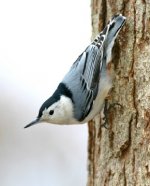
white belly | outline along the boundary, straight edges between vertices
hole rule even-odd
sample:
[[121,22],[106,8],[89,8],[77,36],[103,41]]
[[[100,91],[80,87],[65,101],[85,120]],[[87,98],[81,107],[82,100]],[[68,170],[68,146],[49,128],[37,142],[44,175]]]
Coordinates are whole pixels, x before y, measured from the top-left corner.
[[86,117],[82,123],[88,122],[88,121],[92,119],[102,110],[105,98],[107,97],[108,93],[112,86],[112,83],[111,78],[105,77],[104,78],[100,80],[100,82],[98,94],[93,104],[92,110],[91,110],[90,114]]

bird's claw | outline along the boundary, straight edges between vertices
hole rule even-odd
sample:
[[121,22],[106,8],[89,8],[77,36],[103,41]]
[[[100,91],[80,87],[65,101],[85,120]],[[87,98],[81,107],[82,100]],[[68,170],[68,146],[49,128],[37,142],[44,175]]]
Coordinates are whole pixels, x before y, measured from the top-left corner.
[[113,108],[116,106],[118,106],[122,108],[124,107],[119,103],[116,103],[108,104],[108,100],[106,98],[105,100],[104,107],[102,113],[101,112],[102,117],[101,117],[103,122],[102,122],[101,126],[107,129],[109,129],[108,126],[109,126],[109,122],[107,121],[109,121],[108,117],[111,110]]

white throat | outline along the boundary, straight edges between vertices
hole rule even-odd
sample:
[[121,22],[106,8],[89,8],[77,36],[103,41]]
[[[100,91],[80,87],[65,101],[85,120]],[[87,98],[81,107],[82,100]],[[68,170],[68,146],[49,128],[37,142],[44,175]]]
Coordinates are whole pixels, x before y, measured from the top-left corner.
[[73,107],[71,99],[70,99],[67,97],[63,95],[63,97],[62,95],[59,102],[60,110],[59,108],[60,112],[60,120],[63,119],[61,120],[66,120],[67,123],[70,122],[70,121],[73,117]]
[[[59,98],[61,99],[55,103],[50,107],[46,110],[45,109],[45,113],[43,113],[43,120],[45,119],[47,122],[55,124],[73,124],[78,122],[74,119],[73,114],[74,116],[73,109],[73,104],[71,99],[63,95]],[[48,116],[50,115],[48,114],[50,110],[54,110],[54,114],[52,116]]]

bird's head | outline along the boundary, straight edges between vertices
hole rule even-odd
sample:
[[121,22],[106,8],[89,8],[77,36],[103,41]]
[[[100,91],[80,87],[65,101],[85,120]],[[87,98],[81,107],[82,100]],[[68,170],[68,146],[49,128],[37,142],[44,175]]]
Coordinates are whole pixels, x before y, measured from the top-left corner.
[[60,99],[57,100],[54,96],[50,97],[49,99],[44,102],[39,111],[39,113],[36,119],[24,127],[27,128],[34,125],[39,123],[44,122],[55,124],[65,124],[69,123],[71,118],[72,118],[73,114],[73,110],[72,101],[67,97],[61,94]]
[[55,124],[69,124],[77,122],[74,120],[73,113],[74,112],[73,109],[74,109],[72,95],[71,91],[68,89],[64,83],[60,83],[53,95],[43,103],[39,111],[39,113],[36,119],[24,127],[26,128],[39,123],[44,122]]

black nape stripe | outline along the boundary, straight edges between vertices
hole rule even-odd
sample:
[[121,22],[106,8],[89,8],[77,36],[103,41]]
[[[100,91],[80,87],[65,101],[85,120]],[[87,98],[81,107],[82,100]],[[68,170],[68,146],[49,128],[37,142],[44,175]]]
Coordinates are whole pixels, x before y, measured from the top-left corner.
[[58,87],[54,93],[53,95],[54,97],[57,96],[55,97],[62,95],[64,95],[70,98],[72,101],[73,103],[73,97],[72,93],[68,87],[63,83],[60,83]]
[[65,95],[65,96],[70,98],[72,101],[73,103],[73,98],[72,93],[69,89],[64,83],[60,83],[57,88],[56,90],[51,97],[46,100],[42,105],[39,111],[38,118],[39,118],[41,117],[43,112],[45,109],[46,107],[46,109],[56,102],[60,100],[61,95]]

